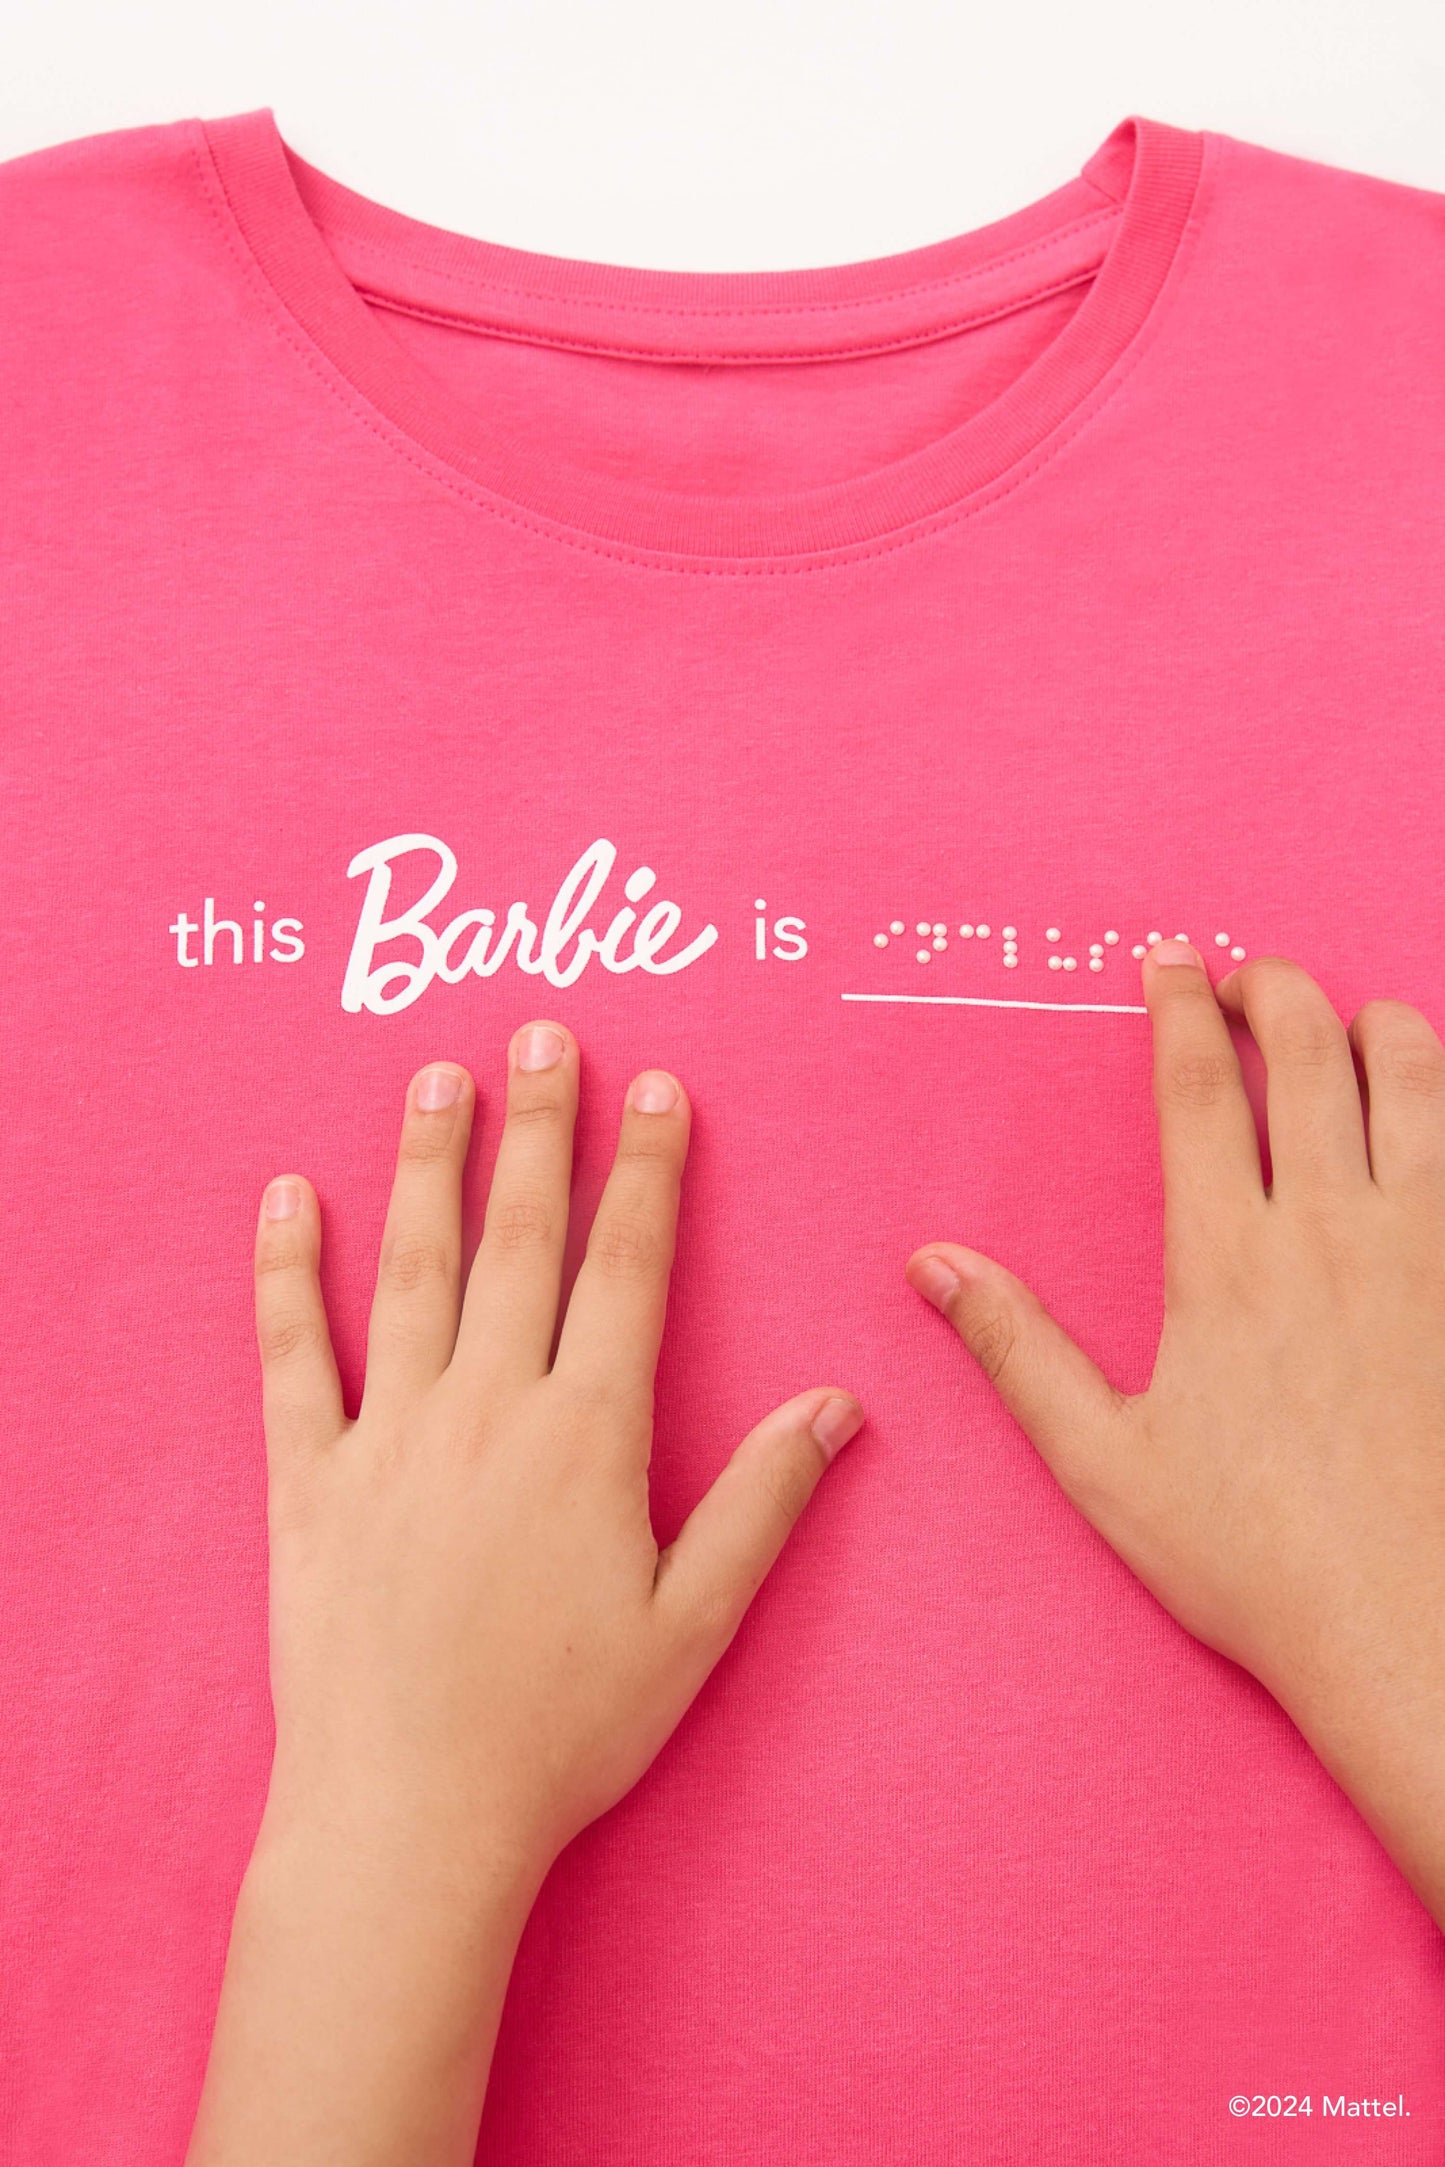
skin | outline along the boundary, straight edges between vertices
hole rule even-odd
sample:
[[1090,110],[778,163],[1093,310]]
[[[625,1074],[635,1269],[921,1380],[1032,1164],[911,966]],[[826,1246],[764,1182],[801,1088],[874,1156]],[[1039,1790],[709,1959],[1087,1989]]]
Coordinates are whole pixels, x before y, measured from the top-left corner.
[[[187,2167],[469,2167],[502,2000],[527,1909],[558,1850],[639,1778],[717,1661],[831,1456],[863,1419],[852,1395],[828,1386],[803,1393],[759,1424],[667,1551],[654,1544],[646,1498],[652,1393],[689,1117],[677,1083],[655,1071],[634,1081],[613,1168],[554,1352],[577,1084],[577,1047],[560,1025],[522,1031],[509,1052],[508,1113],[480,1244],[462,1293],[459,1191],[472,1114],[471,1077],[448,1064],[412,1080],[382,1250],[359,1416],[345,1419],[318,1282],[319,1214],[309,1183],[282,1176],[297,1208],[257,1229],[257,1308],[270,1479],[275,1766],[262,1825],[237,1904],[212,2051]],[[1148,1391],[1121,1395],[1005,1267],[955,1243],[930,1242],[905,1267],[980,1363],[1071,1499],[1190,1633],[1252,1671],[1286,1708],[1442,1923],[1445,1916],[1445,1048],[1415,1009],[1374,1001],[1345,1030],[1313,980],[1278,958],[1249,963],[1213,989],[1194,950],[1163,942],[1143,962],[1165,1187],[1165,1325]],[[1267,1065],[1269,1185],[1227,1018],[1250,1028]],[[532,1030],[554,1031],[561,1058],[534,1069]],[[456,1079],[456,1099],[429,1105],[436,1073]]]
[[[1371,1001],[1346,1031],[1316,982],[1288,960],[1259,959],[1230,974],[1215,992],[1194,949],[1166,941],[1143,964],[1165,1190],[1165,1319],[1153,1377],[1143,1394],[1121,1395],[1003,1265],[953,1243],[930,1242],[907,1262],[907,1277],[952,1323],[1075,1504],[1188,1632],[1252,1672],[1272,1692],[1374,1829],[1440,1925],[1445,1917],[1445,1052],[1423,1015],[1400,1002]],[[1247,1022],[1266,1062],[1269,1186],[1227,1018]]]
[[631,1084],[614,1161],[557,1338],[578,1084],[578,1045],[564,1026],[542,1022],[519,1031],[509,1049],[506,1116],[479,1246],[463,1284],[460,1203],[475,1091],[464,1068],[438,1063],[410,1084],[369,1325],[363,1404],[346,1419],[319,1283],[320,1221],[315,1193],[300,1175],[269,1183],[256,1236],[256,1296],[269,1476],[274,1767],[261,1827],[237,1902],[213,2043],[187,2167],[470,2167],[503,1995],[521,1930],[540,1883],[563,1845],[625,1793],[650,1764],[721,1655],[830,1459],[863,1420],[854,1396],[831,1386],[804,1391],[758,1424],[666,1550],[655,1544],[647,1504],[653,1390],[690,1117],[677,1079],[649,1070]]

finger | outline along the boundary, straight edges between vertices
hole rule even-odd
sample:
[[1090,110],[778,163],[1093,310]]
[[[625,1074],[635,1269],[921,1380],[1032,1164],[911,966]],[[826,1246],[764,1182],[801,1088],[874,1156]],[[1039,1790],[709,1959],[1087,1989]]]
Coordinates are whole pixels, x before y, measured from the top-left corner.
[[1318,984],[1298,964],[1270,956],[1248,962],[1221,980],[1216,995],[1227,1010],[1244,1016],[1263,1056],[1266,1069],[1266,1103],[1273,1192],[1276,1196],[1357,1185],[1369,1179],[1363,1110],[1346,1029]]
[[1199,953],[1185,941],[1166,940],[1149,949],[1141,974],[1153,1036],[1153,1091],[1158,1123],[1165,1197],[1166,1251],[1171,1266],[1190,1263],[1197,1252],[1209,1253],[1227,1226],[1253,1205],[1265,1202],[1256,1126],[1227,1024]]
[[834,1389],[812,1389],[775,1410],[750,1432],[657,1563],[656,1600],[699,1638],[710,1667],[730,1639],[833,1457],[856,1433],[863,1420],[863,1409],[851,1395]]
[[1406,1004],[1388,999],[1367,1003],[1354,1017],[1348,1034],[1364,1068],[1368,1089],[1368,1149],[1373,1180],[1383,1189],[1411,1190],[1424,1183],[1437,1188],[1445,1179],[1445,1047],[1423,1014]]
[[262,1378],[263,1417],[271,1465],[302,1453],[318,1450],[333,1441],[345,1426],[344,1403],[319,1281],[320,1217],[315,1192],[302,1176],[282,1176],[269,1183],[263,1196],[255,1243],[255,1309]]
[[651,1069],[633,1079],[625,1102],[615,1159],[594,1219],[583,1260],[572,1289],[558,1347],[555,1371],[630,1401],[646,1402],[650,1397],[663,1326],[674,1247],[680,1183],[689,1137],[689,1106],[676,1077]]
[[376,1286],[369,1319],[363,1408],[398,1405],[430,1387],[447,1365],[455,1342],[460,1303],[461,1185],[475,1099],[471,1076],[457,1064],[431,1064],[413,1076],[406,1093],[394,1180],[383,1230]]
[[555,1325],[568,1220],[580,1055],[574,1036],[560,1025],[541,1020],[519,1028],[509,1045],[506,1116],[489,1193],[482,1236],[470,1268],[453,1365],[503,1370],[521,1380],[538,1378],[547,1370]]
[[905,1267],[909,1282],[946,1317],[1065,1489],[1080,1503],[1091,1472],[1120,1417],[1125,1401],[1028,1288],[1001,1265],[960,1245],[939,1243],[914,1253]]

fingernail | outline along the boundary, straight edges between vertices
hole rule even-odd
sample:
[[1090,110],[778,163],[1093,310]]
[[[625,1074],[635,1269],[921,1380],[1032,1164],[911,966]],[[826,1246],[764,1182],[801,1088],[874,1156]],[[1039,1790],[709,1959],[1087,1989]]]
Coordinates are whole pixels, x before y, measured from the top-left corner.
[[269,1184],[264,1195],[264,1216],[269,1220],[282,1220],[298,1214],[301,1203],[301,1195],[299,1187],[295,1182],[282,1179]]
[[531,1072],[543,1071],[556,1065],[562,1059],[566,1043],[557,1031],[546,1025],[532,1025],[520,1034],[515,1047],[516,1066],[522,1071]]
[[930,1257],[922,1260],[913,1267],[912,1282],[936,1307],[943,1309],[961,1284],[958,1275],[938,1257]]
[[857,1403],[835,1395],[828,1399],[818,1411],[811,1425],[812,1435],[829,1461],[856,1434],[863,1421],[863,1411]]
[[665,1072],[649,1070],[637,1077],[632,1084],[629,1095],[630,1103],[635,1110],[647,1113],[662,1113],[670,1110],[677,1104],[679,1095],[678,1086],[674,1078]]
[[1157,944],[1148,952],[1157,966],[1186,965],[1203,969],[1203,962],[1199,953],[1192,945],[1172,938]]
[[461,1096],[463,1079],[456,1069],[437,1067],[423,1071],[416,1087],[416,1104],[419,1110],[427,1111],[441,1110],[456,1103]]

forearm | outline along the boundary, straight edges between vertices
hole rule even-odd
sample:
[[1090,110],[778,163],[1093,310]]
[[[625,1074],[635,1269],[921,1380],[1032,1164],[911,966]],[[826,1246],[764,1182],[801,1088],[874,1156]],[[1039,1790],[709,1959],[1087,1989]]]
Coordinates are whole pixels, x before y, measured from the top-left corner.
[[186,2167],[459,2167],[470,2167],[495,2036],[515,1950],[540,1876],[507,1857],[480,1866],[420,1832],[309,1812],[304,1819],[264,1823],[237,1902],[207,2079]]

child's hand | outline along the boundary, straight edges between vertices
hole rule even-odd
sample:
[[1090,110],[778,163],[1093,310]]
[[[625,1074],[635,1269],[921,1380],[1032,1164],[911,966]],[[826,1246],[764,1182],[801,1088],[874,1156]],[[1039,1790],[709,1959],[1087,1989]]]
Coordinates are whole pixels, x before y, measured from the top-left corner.
[[[1194,950],[1166,941],[1144,963],[1165,1184],[1165,1324],[1150,1388],[1134,1398],[1119,1395],[1010,1272],[969,1250],[935,1242],[909,1259],[909,1280],[948,1316],[1076,1504],[1188,1631],[1249,1669],[1279,1698],[1445,1924],[1445,1049],[1421,1014],[1397,1002],[1371,1002],[1345,1031],[1316,983],[1288,961],[1251,961],[1220,984],[1220,1001],[1247,1020],[1265,1059],[1272,1186],[1264,1187],[1255,1124],[1224,1015]],[[1367,1118],[1351,1052],[1351,1039],[1367,1079]]]
[[632,1083],[617,1152],[553,1357],[569,1196],[579,1054],[565,1029],[538,1022],[512,1040],[507,1113],[481,1240],[462,1293],[460,1195],[474,1102],[470,1076],[452,1065],[427,1068],[410,1086],[371,1319],[362,1409],[346,1420],[319,1285],[316,1195],[298,1176],[270,1183],[257,1236],[257,1305],[270,1476],[272,1678],[278,1740],[266,1811],[238,1899],[190,2167],[308,2167],[343,2159],[370,2167],[464,2167],[473,2157],[490,2056],[515,1947],[537,1887],[559,1849],[642,1774],[717,1661],[830,1458],[862,1421],[851,1394],[814,1387],[763,1419],[660,1556],[648,1517],[652,1398],[690,1115],[673,1078],[648,1071]]
[[357,1419],[346,1421],[318,1282],[319,1220],[314,1192],[295,1176],[271,1184],[257,1234],[257,1297],[271,1496],[272,1662],[278,1742],[270,1813],[366,1812],[454,1849],[510,1853],[539,1873],[572,1836],[621,1797],[651,1762],[725,1648],[830,1457],[862,1421],[852,1396],[823,1387],[803,1392],[761,1422],[660,1557],[648,1515],[653,1393],[689,1126],[687,1099],[671,1075],[647,1071],[630,1087],[617,1152],[554,1354],[578,1086],[578,1047],[563,1027],[537,1022],[512,1040],[507,1111],[480,1243],[462,1293],[460,1196],[475,1094],[458,1066],[426,1068],[409,1090],[369,1329],[364,1395]]

